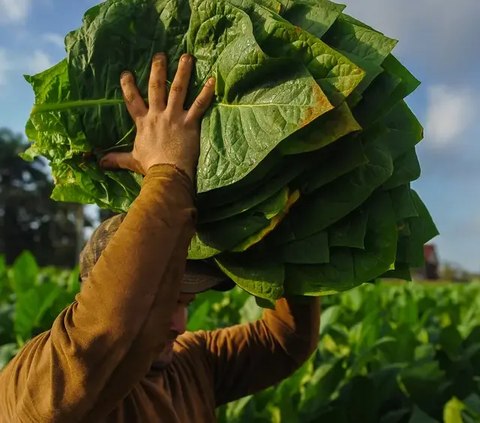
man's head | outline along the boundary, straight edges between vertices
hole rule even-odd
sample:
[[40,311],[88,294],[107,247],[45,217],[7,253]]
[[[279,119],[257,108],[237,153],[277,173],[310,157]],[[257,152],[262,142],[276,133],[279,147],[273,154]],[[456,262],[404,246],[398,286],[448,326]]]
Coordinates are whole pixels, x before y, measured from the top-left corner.
[[171,319],[169,340],[165,348],[157,358],[154,363],[155,368],[165,368],[171,363],[173,356],[173,349],[176,338],[187,330],[188,311],[188,307],[195,298],[196,294],[181,293],[179,297]]
[[[194,300],[197,294],[211,289],[219,291],[226,291],[234,288],[234,283],[228,278],[216,267],[203,261],[187,261],[186,268],[183,279],[181,283],[181,292],[171,319],[171,327],[170,340],[165,349],[158,358],[155,363],[156,367],[163,367],[171,363],[174,341],[177,337],[186,331],[189,304]],[[113,238],[126,216],[125,214],[119,214],[103,222],[94,232],[80,255],[80,278],[82,282],[87,280],[89,274],[112,238]]]

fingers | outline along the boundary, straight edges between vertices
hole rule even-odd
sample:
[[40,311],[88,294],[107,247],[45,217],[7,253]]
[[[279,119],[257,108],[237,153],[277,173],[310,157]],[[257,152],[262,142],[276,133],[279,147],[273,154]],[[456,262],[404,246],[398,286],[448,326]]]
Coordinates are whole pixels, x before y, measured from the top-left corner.
[[135,121],[139,118],[144,116],[147,114],[148,110],[136,86],[134,77],[131,72],[125,71],[121,76],[120,80],[123,93],[127,108],[133,120]]
[[167,76],[166,65],[166,56],[162,53],[154,56],[152,63],[152,66],[149,83],[149,109],[156,112],[165,110],[166,105],[166,80]]
[[132,171],[138,173],[142,173],[142,169],[139,169],[137,161],[133,158],[132,153],[109,153],[102,158],[100,162],[100,166],[104,169],[110,169],[114,170],[123,169]]
[[168,103],[168,109],[175,113],[183,111],[183,106],[185,101],[190,79],[192,68],[193,61],[191,55],[184,55],[180,60],[177,72],[175,77],[169,94]]
[[196,99],[190,109],[187,115],[187,120],[196,120],[201,119],[211,103],[215,93],[215,78],[210,78],[205,85],[201,92]]

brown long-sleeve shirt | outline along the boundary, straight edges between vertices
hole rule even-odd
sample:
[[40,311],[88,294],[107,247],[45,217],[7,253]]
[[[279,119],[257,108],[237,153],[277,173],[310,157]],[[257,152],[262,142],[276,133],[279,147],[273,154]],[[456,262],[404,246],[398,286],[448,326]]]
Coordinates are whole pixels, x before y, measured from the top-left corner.
[[211,423],[215,421],[215,407],[271,386],[294,372],[315,350],[319,329],[319,301],[314,301],[309,305],[297,305],[285,300],[277,301],[276,311],[266,311],[262,319],[256,322],[209,332],[186,333],[177,339],[173,363],[161,371],[151,365],[167,343],[171,317],[180,292],[180,283],[185,265],[188,246],[194,232],[195,209],[193,188],[189,178],[169,165],[157,165],[150,170],[145,178],[141,192],[121,226],[104,252],[73,304],[60,314],[50,330],[32,339],[0,374],[0,423],[24,423],[123,422],[127,423],[180,422]]

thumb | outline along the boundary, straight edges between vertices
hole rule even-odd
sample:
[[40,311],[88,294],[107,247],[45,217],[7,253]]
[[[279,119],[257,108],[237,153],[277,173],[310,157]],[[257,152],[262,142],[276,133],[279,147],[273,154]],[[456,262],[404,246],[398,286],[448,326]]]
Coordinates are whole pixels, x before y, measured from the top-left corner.
[[100,161],[100,167],[104,169],[122,169],[129,170],[135,172],[139,171],[136,160],[133,158],[132,153],[107,153]]

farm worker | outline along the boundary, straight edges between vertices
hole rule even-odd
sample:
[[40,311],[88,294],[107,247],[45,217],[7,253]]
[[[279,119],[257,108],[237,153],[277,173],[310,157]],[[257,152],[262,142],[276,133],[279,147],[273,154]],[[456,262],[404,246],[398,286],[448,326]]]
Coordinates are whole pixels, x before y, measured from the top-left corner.
[[115,422],[136,423],[175,422],[214,423],[216,407],[272,386],[290,375],[304,363],[315,350],[318,339],[320,310],[318,298],[301,305],[291,300],[282,299],[276,302],[276,310],[267,310],[260,321],[213,331],[186,332],[187,307],[199,292],[225,284],[220,277],[208,276],[209,271],[195,275],[199,270],[189,267],[184,278],[188,248],[195,231],[195,209],[194,175],[199,154],[200,122],[214,95],[214,80],[209,80],[189,110],[183,110],[194,59],[187,55],[182,57],[167,100],[165,55],[154,56],[150,78],[148,108],[138,91],[133,76],[128,72],[121,75],[121,84],[128,111],[136,123],[137,133],[133,152],[106,155],[102,163],[103,167],[128,169],[145,175],[140,193],[127,215],[106,222],[98,229],[82,255],[82,288],[74,303],[60,314],[49,331],[41,334],[28,343],[0,374],[0,423],[32,423]]

